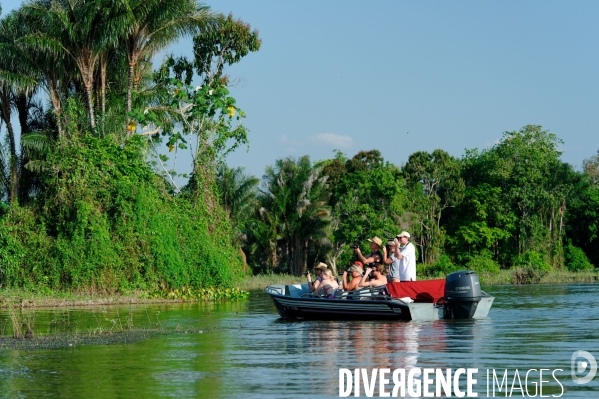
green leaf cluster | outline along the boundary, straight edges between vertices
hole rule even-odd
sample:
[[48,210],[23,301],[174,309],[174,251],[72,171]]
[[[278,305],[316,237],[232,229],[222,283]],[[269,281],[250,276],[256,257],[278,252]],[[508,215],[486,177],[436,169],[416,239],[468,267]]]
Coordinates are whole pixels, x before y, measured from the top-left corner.
[[6,266],[1,275],[1,285],[9,287],[47,287],[52,289],[97,290],[111,292],[136,289],[149,290],[189,287],[196,289],[214,286],[231,287],[241,276],[241,258],[231,247],[231,233],[225,218],[192,203],[183,196],[173,197],[168,191],[164,181],[156,175],[145,161],[146,143],[141,137],[132,139],[123,147],[108,140],[87,136],[71,145],[57,148],[48,155],[46,162],[53,167],[40,174],[41,192],[34,205],[28,208],[13,207],[1,220],[0,234],[5,250],[0,252]]

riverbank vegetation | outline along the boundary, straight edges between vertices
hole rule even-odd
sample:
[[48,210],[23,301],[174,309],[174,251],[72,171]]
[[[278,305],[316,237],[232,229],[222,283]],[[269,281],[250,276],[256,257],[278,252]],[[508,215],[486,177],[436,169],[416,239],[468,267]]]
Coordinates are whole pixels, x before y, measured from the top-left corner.
[[[40,293],[77,292],[105,295],[136,292],[157,298],[244,297],[244,292],[230,290],[249,274],[287,274],[297,276],[322,260],[338,272],[353,260],[352,243],[368,249],[366,238],[376,235],[384,239],[407,229],[418,251],[419,275],[426,279],[467,268],[506,282],[541,282],[549,275],[572,279],[575,272],[590,276],[599,261],[599,154],[584,161],[581,172],[560,160],[561,139],[536,124],[505,134],[497,144],[485,150],[468,149],[460,158],[441,150],[414,152],[404,165],[385,160],[378,149],[363,150],[352,156],[336,151],[331,159],[281,158],[267,168],[261,179],[225,165],[226,154],[248,144],[248,133],[242,122],[245,115],[229,92],[232,82],[224,70],[261,47],[258,35],[246,22],[216,13],[194,0],[131,0],[116,2],[100,0],[30,0],[0,20],[0,286]],[[183,36],[193,37],[193,58],[170,55],[155,69],[153,58]],[[178,172],[177,155],[188,151],[191,163]],[[185,185],[177,185],[177,176],[186,179]]]
[[[283,272],[297,275],[320,261],[325,261],[334,269],[347,266],[354,257],[350,245],[355,243],[368,250],[367,238],[376,235],[384,239],[407,229],[418,251],[419,275],[423,278],[443,276],[454,271],[472,269],[487,277],[489,283],[514,283],[594,281],[593,266],[599,264],[598,218],[599,202],[599,154],[585,160],[581,172],[560,160],[560,138],[540,126],[528,125],[518,131],[506,132],[497,144],[486,150],[467,150],[461,158],[454,157],[442,150],[412,153],[405,165],[395,165],[383,159],[378,150],[361,151],[351,158],[338,151],[332,159],[313,162],[307,157],[281,159],[267,169],[260,183],[248,176],[236,183],[240,191],[248,191],[247,185],[254,185],[253,212],[245,212],[235,223],[239,236],[244,237],[243,246],[253,270],[263,272]],[[228,198],[221,198],[226,207]]]
[[[219,204],[216,184],[217,164],[229,151],[248,142],[242,114],[229,93],[225,68],[261,46],[259,36],[243,21],[217,14],[195,0],[67,1],[30,0],[0,20],[0,198],[0,285],[4,288],[20,288],[36,292],[72,291],[106,294],[118,292],[179,292],[186,287],[196,293],[211,287],[233,287],[243,275],[243,260],[226,212]],[[170,56],[154,71],[152,58],[182,36],[193,37],[193,59]],[[176,172],[166,165],[182,151],[190,151],[192,162],[186,186],[175,185]]]

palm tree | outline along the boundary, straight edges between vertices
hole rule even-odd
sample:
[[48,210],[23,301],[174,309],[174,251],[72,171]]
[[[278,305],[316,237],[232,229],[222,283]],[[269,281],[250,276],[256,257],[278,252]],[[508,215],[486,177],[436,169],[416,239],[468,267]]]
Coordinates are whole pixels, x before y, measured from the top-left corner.
[[[62,137],[62,103],[66,93],[66,88],[70,83],[70,78],[65,77],[69,69],[73,69],[74,65],[70,65],[62,50],[53,46],[55,40],[51,40],[45,35],[49,28],[46,15],[33,5],[29,7],[23,7],[15,11],[15,19],[17,19],[18,33],[16,33],[15,47],[19,52],[21,62],[26,62],[30,68],[30,75],[36,78],[38,85],[47,93],[52,105],[52,111],[55,117],[58,137]],[[11,31],[14,35],[17,30],[11,28]]]
[[28,37],[27,43],[34,49],[44,53],[53,55],[62,61],[66,58],[70,59],[77,68],[78,82],[83,88],[90,121],[91,130],[94,134],[96,124],[93,100],[94,81],[98,64],[105,53],[115,46],[128,30],[126,9],[121,1],[101,0],[35,0],[23,6],[23,13],[30,19],[38,22],[38,31]]
[[329,217],[330,213],[327,203],[329,194],[326,188],[327,176],[321,176],[321,168],[312,166],[308,155],[296,160],[289,158],[282,160],[277,160],[274,167],[267,167],[263,180],[263,187],[260,192],[261,212],[267,216],[266,220],[276,221],[283,247],[282,252],[287,264],[290,273],[298,274],[307,269],[307,257],[309,244],[326,236],[325,229],[330,221]]
[[256,189],[260,180],[253,176],[245,175],[243,167],[231,168],[224,163],[218,165],[217,174],[217,185],[221,202],[230,219],[232,224],[235,228],[242,225],[250,216],[256,205]]
[[127,112],[132,111],[132,94],[134,87],[140,82],[140,72],[139,65],[141,61],[148,61],[161,50],[165,48],[175,40],[185,35],[192,35],[198,32],[199,28],[214,20],[214,15],[209,11],[209,7],[199,3],[195,0],[129,0],[127,3],[129,28],[124,39],[125,43],[129,69],[127,93]]
[[16,43],[21,33],[24,28],[20,22],[17,13],[12,12],[0,21],[0,117],[6,126],[8,142],[8,153],[4,154],[3,164],[7,167],[8,175],[4,180],[8,183],[7,188],[10,203],[16,202],[18,198],[19,176],[19,170],[20,160],[17,151],[17,139],[11,119],[14,110],[17,110],[22,134],[26,134],[28,130],[28,116],[29,109],[32,105],[32,99],[36,89],[36,83],[33,74],[31,65]]
[[246,254],[243,249],[241,244],[247,242],[247,237],[244,233],[245,224],[250,218],[256,208],[256,189],[259,181],[256,177],[245,175],[243,167],[230,168],[224,162],[219,164],[217,171],[217,177],[216,182],[220,201],[226,212],[233,229],[233,243],[239,245],[239,250],[244,260],[244,268],[246,265]]

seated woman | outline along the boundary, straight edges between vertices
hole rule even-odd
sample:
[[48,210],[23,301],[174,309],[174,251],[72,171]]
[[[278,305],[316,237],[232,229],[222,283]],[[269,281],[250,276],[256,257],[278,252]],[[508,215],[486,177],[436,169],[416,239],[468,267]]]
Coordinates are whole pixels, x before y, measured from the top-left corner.
[[337,282],[333,277],[331,270],[327,269],[322,272],[322,288],[324,295],[333,299],[335,290],[339,288],[339,284]]
[[[386,277],[384,274],[385,267],[381,264],[377,264],[371,269],[370,267],[366,269],[364,276],[360,282],[358,287],[365,287],[369,286],[374,287],[378,287],[386,285],[388,282]],[[372,276],[370,280],[366,281],[368,277],[372,271]]]
[[324,263],[320,262],[314,269],[317,277],[315,281],[313,283],[309,271],[306,274],[308,285],[310,292],[315,293],[320,291],[322,287],[322,275],[323,271],[327,269],[329,267]]
[[[362,279],[362,271],[360,267],[356,265],[352,265],[348,270],[343,272],[343,287],[344,291],[353,291],[359,289],[359,284]],[[352,280],[348,282],[348,272],[352,275]]]

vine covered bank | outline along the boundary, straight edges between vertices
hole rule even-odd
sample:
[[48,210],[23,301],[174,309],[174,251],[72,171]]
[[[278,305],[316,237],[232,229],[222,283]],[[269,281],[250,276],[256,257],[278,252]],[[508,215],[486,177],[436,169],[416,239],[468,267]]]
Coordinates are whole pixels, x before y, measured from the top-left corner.
[[[0,18],[0,161],[0,283],[3,288],[21,288],[47,292],[64,291],[110,293],[140,290],[148,292],[194,292],[211,287],[232,287],[243,275],[243,261],[239,247],[234,246],[232,228],[217,196],[216,167],[229,151],[248,142],[242,122],[244,115],[228,92],[228,80],[222,69],[261,47],[258,35],[245,22],[216,13],[194,0],[131,0],[116,2],[98,0],[54,1],[32,0]],[[182,36],[193,36],[193,59],[171,56],[155,71],[151,60]],[[170,163],[182,150],[191,153],[190,175],[180,179]]]

